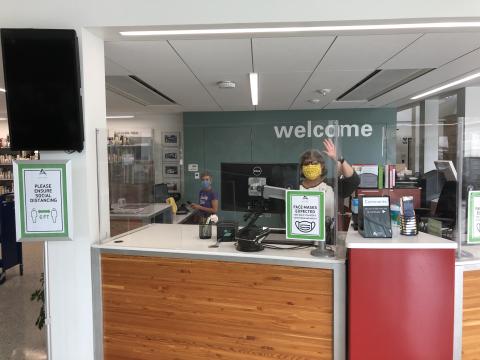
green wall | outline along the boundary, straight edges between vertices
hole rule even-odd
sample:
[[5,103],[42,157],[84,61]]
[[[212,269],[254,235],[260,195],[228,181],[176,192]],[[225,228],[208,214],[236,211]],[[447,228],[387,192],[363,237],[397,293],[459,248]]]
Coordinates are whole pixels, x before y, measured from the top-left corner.
[[[343,137],[339,138],[339,146],[344,157],[351,163],[395,163],[395,141],[396,109],[338,109],[334,110],[219,112],[206,112],[184,113],[184,137],[185,185],[184,200],[197,202],[200,181],[194,179],[194,172],[188,172],[188,164],[198,164],[200,171],[207,170],[213,174],[214,178],[213,186],[220,196],[220,162],[276,162],[280,163],[297,162],[304,151],[311,148],[323,149],[323,141],[325,137],[318,138],[313,135],[309,137],[301,132],[297,133],[304,138],[295,138],[293,129],[290,138],[278,138],[273,127],[302,125],[306,127],[310,120],[312,128],[317,125],[326,126],[336,120],[339,125],[356,124],[360,127],[364,124],[371,124],[371,136]],[[232,217],[232,215],[222,213],[223,217]],[[382,133],[386,134],[383,142]]]

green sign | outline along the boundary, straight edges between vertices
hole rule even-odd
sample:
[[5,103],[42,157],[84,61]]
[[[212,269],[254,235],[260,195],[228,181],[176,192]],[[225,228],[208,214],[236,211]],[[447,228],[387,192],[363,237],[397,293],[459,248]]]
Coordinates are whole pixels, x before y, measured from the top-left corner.
[[72,211],[70,198],[71,190],[70,176],[71,170],[70,161],[43,161],[14,161],[14,177],[16,224],[17,241],[33,240],[71,240]]
[[469,243],[480,243],[480,191],[469,191],[468,208],[468,218],[467,241]]
[[287,227],[286,235],[287,239],[309,240],[320,241],[325,241],[325,192],[321,191],[286,190],[286,205]]

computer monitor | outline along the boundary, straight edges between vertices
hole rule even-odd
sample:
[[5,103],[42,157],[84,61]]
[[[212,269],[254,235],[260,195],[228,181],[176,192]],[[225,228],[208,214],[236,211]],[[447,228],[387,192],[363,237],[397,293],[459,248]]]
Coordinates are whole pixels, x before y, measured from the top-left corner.
[[[221,163],[221,209],[225,211],[239,211],[243,212],[248,211],[254,202],[259,201],[263,199],[260,194],[250,190],[254,184],[261,185],[268,185],[281,188],[287,188],[298,189],[299,183],[299,170],[297,163]],[[267,205],[266,213],[285,213],[285,204],[283,200],[275,199],[272,198],[265,201]]]
[[169,196],[168,188],[167,184],[163,183],[159,183],[161,184],[155,184],[154,187],[154,202],[157,203],[164,203]]
[[420,180],[420,185],[422,189],[422,207],[426,208],[430,206],[431,201],[439,198],[441,192],[443,187],[446,182],[445,175],[438,170],[431,170],[423,175]]

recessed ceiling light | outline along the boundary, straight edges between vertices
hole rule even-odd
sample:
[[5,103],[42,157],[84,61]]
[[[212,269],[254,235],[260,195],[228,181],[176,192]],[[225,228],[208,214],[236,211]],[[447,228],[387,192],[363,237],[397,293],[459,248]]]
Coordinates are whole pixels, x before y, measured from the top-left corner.
[[472,22],[467,21],[463,22],[433,22],[386,24],[345,25],[321,26],[307,26],[285,27],[246,28],[221,28],[199,29],[156,30],[134,31],[120,31],[121,36],[161,36],[184,35],[206,35],[229,34],[248,34],[271,33],[317,32],[333,32],[354,31],[377,30],[393,30],[416,29],[434,29],[457,28],[475,28],[480,27],[480,22]]
[[307,101],[313,104],[317,104],[320,103],[321,100],[317,98],[312,98],[314,99],[310,99]]
[[0,88],[0,92],[4,92],[5,94],[6,90],[4,88]]
[[225,81],[221,81],[217,82],[217,86],[220,88],[224,89],[225,88],[234,88],[236,87],[236,83],[232,81],[228,81],[229,80]]
[[411,100],[416,100],[423,97],[434,94],[446,89],[477,78],[480,77],[480,72],[473,74],[446,84],[428,91],[417,95],[411,98]]
[[133,115],[109,115],[111,116],[106,116],[107,119],[130,119],[136,117]]
[[317,90],[316,92],[323,96],[325,96],[331,92],[331,89],[319,89],[321,90]]
[[252,105],[257,106],[258,104],[258,74],[256,73],[250,73],[249,76],[250,80],[250,84],[251,94]]

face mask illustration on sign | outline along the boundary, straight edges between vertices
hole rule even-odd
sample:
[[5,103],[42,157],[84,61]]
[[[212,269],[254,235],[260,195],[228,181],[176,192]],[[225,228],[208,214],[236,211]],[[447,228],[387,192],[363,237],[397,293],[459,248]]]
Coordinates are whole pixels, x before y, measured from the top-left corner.
[[301,221],[297,221],[296,220],[295,225],[297,228],[299,230],[304,233],[307,233],[312,231],[315,227],[315,222]]

